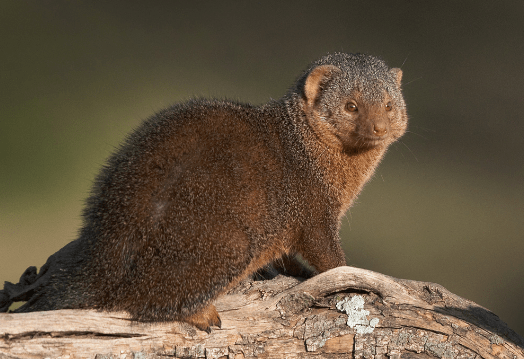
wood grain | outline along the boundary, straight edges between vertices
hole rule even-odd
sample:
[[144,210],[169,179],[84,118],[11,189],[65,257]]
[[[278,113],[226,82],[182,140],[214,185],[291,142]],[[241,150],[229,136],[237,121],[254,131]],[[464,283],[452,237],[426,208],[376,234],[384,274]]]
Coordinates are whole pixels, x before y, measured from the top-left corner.
[[[371,271],[350,267],[339,267],[302,282],[292,277],[278,276],[270,281],[247,281],[217,300],[216,305],[222,319],[222,328],[214,328],[211,335],[179,322],[154,323],[142,323],[131,321],[125,313],[67,310],[13,314],[0,314],[0,358],[284,358],[506,358],[511,359],[524,358],[524,340],[490,311],[472,302],[453,294],[437,284],[398,279]],[[336,304],[356,296],[363,298],[363,307],[355,312],[369,311],[365,318],[379,320],[370,334],[358,334],[357,327],[352,328],[347,325],[348,314],[337,309]]]

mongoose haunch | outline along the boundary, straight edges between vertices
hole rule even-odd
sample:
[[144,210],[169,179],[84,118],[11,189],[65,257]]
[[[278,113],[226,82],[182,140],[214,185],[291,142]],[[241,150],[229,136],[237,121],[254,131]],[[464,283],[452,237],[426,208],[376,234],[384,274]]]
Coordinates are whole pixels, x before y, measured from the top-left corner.
[[407,124],[406,110],[400,86],[402,74],[399,68],[390,68],[381,60],[368,55],[335,53],[326,56],[311,64],[283,98],[258,106],[226,101],[197,99],[167,108],[148,119],[134,131],[111,157],[96,179],[83,214],[84,223],[78,238],[50,257],[38,274],[35,267],[28,268],[18,284],[6,283],[0,294],[0,310],[7,311],[12,301],[28,301],[17,312],[73,308],[91,308],[128,311],[134,319],[142,321],[184,321],[209,332],[211,326],[221,326],[221,321],[212,302],[216,297],[269,263],[283,257],[289,261],[297,252],[319,273],[346,263],[339,239],[340,220],[373,172],[389,145],[404,134]]

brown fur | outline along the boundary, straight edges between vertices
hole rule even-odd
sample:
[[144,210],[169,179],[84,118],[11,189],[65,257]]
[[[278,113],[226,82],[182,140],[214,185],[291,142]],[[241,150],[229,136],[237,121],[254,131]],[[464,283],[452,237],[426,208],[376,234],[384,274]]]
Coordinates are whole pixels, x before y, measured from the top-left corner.
[[93,308],[128,311],[136,320],[151,321],[181,320],[208,331],[210,326],[220,326],[220,319],[211,301],[249,275],[270,263],[283,257],[281,264],[298,267],[291,257],[298,252],[319,273],[346,263],[338,235],[340,220],[373,172],[389,145],[403,134],[407,125],[405,106],[400,89],[401,70],[387,68],[384,62],[368,55],[333,54],[323,57],[308,68],[284,98],[259,107],[219,100],[195,100],[166,109],[148,120],[134,132],[112,157],[97,179],[84,213],[85,222],[78,240],[51,257],[39,276],[46,279],[37,288],[17,297],[29,297],[29,302],[18,311],[44,310],[62,308]]

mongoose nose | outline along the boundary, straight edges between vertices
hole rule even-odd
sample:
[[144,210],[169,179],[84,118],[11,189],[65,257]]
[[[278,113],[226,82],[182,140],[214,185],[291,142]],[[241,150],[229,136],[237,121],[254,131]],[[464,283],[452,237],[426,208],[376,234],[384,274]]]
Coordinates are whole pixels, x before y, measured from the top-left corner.
[[387,126],[383,123],[375,123],[373,126],[373,134],[381,137],[387,134]]

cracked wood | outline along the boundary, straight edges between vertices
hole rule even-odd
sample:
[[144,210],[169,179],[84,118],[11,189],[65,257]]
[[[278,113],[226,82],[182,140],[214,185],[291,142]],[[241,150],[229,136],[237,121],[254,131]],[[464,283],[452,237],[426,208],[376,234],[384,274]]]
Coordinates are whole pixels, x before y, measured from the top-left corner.
[[[223,322],[222,329],[215,328],[210,335],[183,323],[141,323],[130,321],[125,313],[67,310],[13,314],[0,314],[0,358],[66,357],[73,358],[163,358],[167,357],[192,358],[412,358],[524,358],[524,341],[494,314],[472,302],[453,294],[437,284],[398,279],[374,272],[351,267],[339,267],[302,282],[292,277],[278,276],[272,280],[244,282],[215,302]],[[337,303],[347,302],[356,296],[363,297],[362,318],[374,319],[375,326],[369,334],[358,334],[356,329],[347,325],[348,314],[337,310]]]

